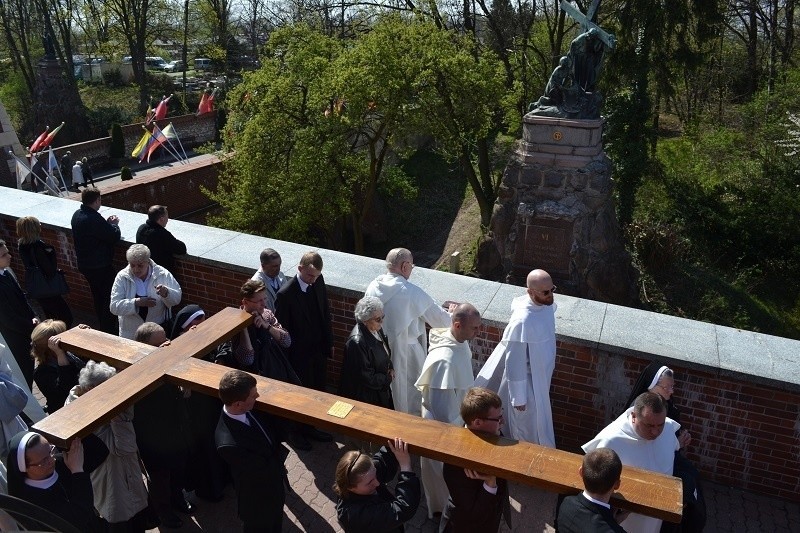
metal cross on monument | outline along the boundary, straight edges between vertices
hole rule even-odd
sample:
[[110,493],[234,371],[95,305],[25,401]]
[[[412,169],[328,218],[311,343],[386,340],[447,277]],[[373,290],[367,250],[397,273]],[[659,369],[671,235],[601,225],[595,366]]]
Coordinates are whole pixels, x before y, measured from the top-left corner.
[[[256,376],[259,395],[255,408],[283,417],[372,442],[384,442],[389,438],[400,436],[409,444],[412,453],[459,466],[499,476],[509,480],[559,493],[578,493],[584,488],[577,472],[582,460],[580,455],[501,437],[474,433],[465,428],[446,424],[262,377]],[[53,443],[65,448],[72,439],[85,436],[164,382],[170,382],[206,394],[217,396],[220,378],[230,369],[198,358],[238,333],[252,322],[252,316],[238,309],[227,307],[164,347],[157,348],[94,330],[74,328],[60,335],[62,347],[82,357],[106,362],[122,371],[33,426],[33,430],[43,434]],[[614,496],[613,505],[673,522],[680,522],[682,510],[682,491],[679,479],[635,468],[623,467],[621,488]],[[351,409],[339,409],[343,403]]]
[[610,49],[614,49],[616,45],[616,39],[614,35],[607,32],[598,25],[592,21],[597,11],[600,0],[593,0],[588,9],[585,15],[582,13],[575,2],[570,0],[561,0],[560,5],[561,9],[578,23],[581,25],[582,33],[587,32],[592,29],[596,30],[597,37]]

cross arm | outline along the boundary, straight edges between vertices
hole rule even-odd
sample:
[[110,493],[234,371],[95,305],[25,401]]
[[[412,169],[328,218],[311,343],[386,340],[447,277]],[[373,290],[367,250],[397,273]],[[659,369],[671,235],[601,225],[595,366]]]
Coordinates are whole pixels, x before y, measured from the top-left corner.
[[166,346],[157,348],[90,329],[74,328],[60,335],[63,348],[90,359],[105,361],[118,368],[127,368],[115,376],[61,408],[56,414],[45,418],[34,425],[32,429],[46,436],[51,443],[65,447],[72,439],[83,437],[109,421],[120,412],[159,386],[169,368],[186,359],[202,356],[221,343],[231,338],[252,322],[252,315],[235,308],[226,308],[202,323],[195,330],[183,335]]
[[616,45],[616,40],[614,35],[607,32],[598,25],[585,16],[570,0],[561,0],[560,5],[561,9],[582,26],[584,32],[593,29],[597,29],[597,37],[610,49],[614,49]]
[[[410,446],[413,453],[459,466],[493,474],[509,480],[560,493],[579,493],[583,487],[578,471],[583,456],[501,437],[479,435],[469,430],[343,398],[330,394],[256,376],[260,396],[255,408],[283,417],[358,438],[378,442],[401,436]],[[682,491],[680,479],[635,468],[624,467],[621,486],[614,498],[614,505],[673,522],[680,521],[682,510]],[[183,361],[168,371],[168,380],[216,397],[220,378],[229,369],[195,359]],[[327,413],[336,400],[342,400],[355,406],[345,418],[339,418]]]

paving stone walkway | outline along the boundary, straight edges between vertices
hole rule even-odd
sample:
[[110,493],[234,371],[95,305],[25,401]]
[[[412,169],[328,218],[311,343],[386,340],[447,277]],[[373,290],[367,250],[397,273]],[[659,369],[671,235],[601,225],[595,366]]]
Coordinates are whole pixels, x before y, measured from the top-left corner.
[[[292,452],[286,461],[293,492],[287,498],[283,532],[331,533],[343,531],[336,521],[335,498],[332,488],[335,465],[347,448],[340,443],[346,439],[337,438],[338,443],[315,443],[312,451],[296,453]],[[708,513],[707,533],[800,533],[800,504],[774,499],[715,484],[705,483]],[[503,524],[500,531],[525,533],[552,532],[557,495],[513,483],[510,487],[513,529]],[[160,531],[231,533],[242,531],[236,516],[236,507],[233,489],[230,485],[222,502],[213,504],[194,498],[199,510],[180,530],[161,529]],[[438,518],[428,519],[424,498],[416,516],[404,527],[407,533],[436,533],[438,529]],[[414,469],[419,472],[418,461]]]

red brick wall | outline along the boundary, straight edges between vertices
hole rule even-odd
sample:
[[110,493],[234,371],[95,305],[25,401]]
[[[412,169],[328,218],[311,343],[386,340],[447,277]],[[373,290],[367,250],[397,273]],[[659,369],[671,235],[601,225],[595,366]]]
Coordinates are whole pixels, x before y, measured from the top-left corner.
[[[702,472],[706,479],[794,501],[800,501],[800,467],[796,457],[800,446],[800,393],[750,382],[745,379],[720,377],[716,368],[705,371],[672,366],[676,373],[676,402],[683,412],[683,421],[693,435],[690,457]],[[556,438],[559,448],[579,453],[579,447],[619,414],[636,378],[647,364],[646,360],[559,341],[551,394]],[[211,313],[238,301],[238,286],[253,273],[239,267],[211,265],[196,259],[177,260],[176,274],[183,281],[184,301],[198,303]],[[46,228],[43,237],[47,242],[56,244],[60,263],[73,290],[67,299],[72,307],[91,311],[92,304],[83,280],[76,270],[71,235],[58,229]],[[336,354],[329,367],[329,382],[335,390],[341,365],[341,349],[353,325],[352,310],[359,296],[336,288],[330,287]],[[485,327],[472,346],[481,365],[500,338],[501,331],[495,327]],[[0,217],[0,237],[13,245],[16,239],[12,218]],[[120,246],[116,259],[118,267],[124,266],[124,247]],[[22,265],[15,256],[13,268],[23,277]]]
[[191,163],[186,165],[176,165],[159,169],[150,169],[145,177],[134,174],[134,180],[102,186],[103,205],[144,214],[151,205],[163,204],[168,206],[170,217],[175,219],[198,210],[209,208],[215,204],[202,191],[202,187],[212,190],[216,190],[221,163],[216,158],[199,161],[193,158]]

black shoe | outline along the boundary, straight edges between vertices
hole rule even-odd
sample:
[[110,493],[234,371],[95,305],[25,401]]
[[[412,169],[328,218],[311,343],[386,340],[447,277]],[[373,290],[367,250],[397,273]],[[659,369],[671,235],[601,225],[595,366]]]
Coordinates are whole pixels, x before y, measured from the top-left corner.
[[166,512],[159,515],[160,525],[162,527],[170,529],[178,529],[183,526],[183,522],[178,516],[171,512]]
[[289,436],[289,445],[296,451],[309,451],[313,448],[311,444],[306,438],[303,434],[296,433]]
[[321,442],[332,442],[334,437],[330,434],[317,429],[312,427],[303,430],[303,435],[308,438]]
[[195,505],[191,503],[185,499],[181,499],[183,500],[176,501],[172,503],[172,508],[176,511],[186,514],[190,515],[194,513],[196,509]]

